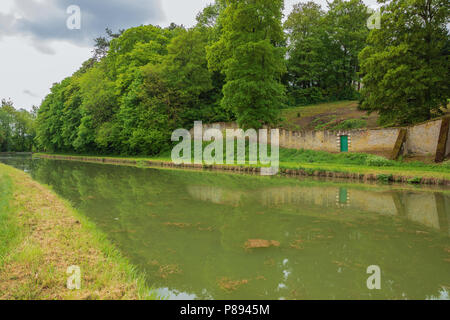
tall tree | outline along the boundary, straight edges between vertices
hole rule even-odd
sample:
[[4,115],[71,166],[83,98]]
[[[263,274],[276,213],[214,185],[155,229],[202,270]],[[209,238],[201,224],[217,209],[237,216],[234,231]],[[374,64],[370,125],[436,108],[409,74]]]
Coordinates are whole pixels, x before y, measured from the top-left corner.
[[328,3],[328,11],[324,12],[318,4],[311,2],[297,4],[285,23],[285,28],[287,32],[289,41],[288,52],[288,76],[286,80],[290,96],[290,103],[297,104],[310,104],[315,102],[356,98],[360,80],[358,75],[359,67],[358,55],[363,48],[369,31],[367,27],[368,12],[366,7],[361,0],[335,0]]
[[329,9],[326,16],[325,21],[329,42],[327,51],[330,53],[327,71],[332,73],[335,77],[328,84],[335,92],[336,99],[352,99],[356,98],[355,89],[359,88],[360,78],[358,74],[359,70],[359,63],[358,56],[364,47],[369,31],[367,27],[367,21],[370,15],[366,6],[361,0],[351,0],[347,1],[341,0],[335,0],[329,4]]
[[118,33],[114,33],[111,29],[107,28],[105,29],[106,33],[106,36],[102,36],[95,39],[94,40],[95,43],[93,53],[93,60],[95,61],[99,61],[104,58],[107,54],[109,50],[111,43],[112,40],[117,38],[121,36],[125,30],[119,30],[119,32]]
[[221,12],[224,8],[223,3],[224,5],[224,1],[217,1],[205,7],[202,11],[198,13],[196,17],[197,23],[197,27],[200,27],[213,28],[217,26],[217,22]]
[[208,55],[209,65],[212,70],[221,70],[226,76],[226,83],[223,88],[223,94],[222,105],[235,113],[239,125],[245,128],[259,128],[265,124],[275,125],[279,118],[279,111],[285,98],[285,89],[281,82],[281,76],[286,71],[284,59],[285,51],[284,47],[285,40],[281,22],[284,5],[284,0],[226,0],[224,9],[219,18],[223,28],[220,40],[208,48]]
[[296,4],[287,19],[284,25],[288,36],[289,46],[288,44],[287,75],[287,82],[291,104],[310,104],[326,100],[324,89],[326,85],[328,58],[326,50],[326,36],[324,26],[324,19],[325,13],[317,3],[311,2]]
[[35,133],[34,118],[33,114],[24,109],[15,110],[12,100],[2,99],[0,110],[0,152],[11,152],[9,151],[17,152],[32,151],[34,146],[33,141],[35,137]]
[[208,70],[206,55],[206,48],[208,41],[208,32],[203,28],[198,27],[190,30],[181,32],[177,37],[173,38],[168,46],[168,55],[164,58],[163,67],[164,78],[173,91],[177,91],[177,99],[179,103],[177,114],[172,113],[171,118],[177,118],[184,117],[183,121],[177,121],[179,125],[187,126],[192,125],[194,121],[198,120],[209,121],[214,121],[216,104],[218,93],[213,86],[212,79],[212,72]]
[[13,134],[12,131],[14,119],[14,109],[12,101],[4,99],[3,98],[1,102],[0,115],[0,151],[13,151],[13,143],[12,138]]
[[449,43],[449,11],[448,0],[401,0],[389,2],[381,0],[382,5],[381,28],[372,30],[369,36],[367,47],[361,52],[360,56],[364,87],[361,108],[370,112],[379,112],[382,124],[407,124],[427,120],[447,106],[450,95],[449,84],[450,80]]

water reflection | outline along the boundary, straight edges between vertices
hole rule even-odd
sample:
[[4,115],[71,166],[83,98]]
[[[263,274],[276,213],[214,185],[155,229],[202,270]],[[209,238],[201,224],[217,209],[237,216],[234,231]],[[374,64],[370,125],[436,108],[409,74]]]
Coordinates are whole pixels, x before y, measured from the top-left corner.
[[[260,192],[260,203],[264,206],[271,208],[288,205],[325,207],[330,209],[339,208],[352,213],[356,210],[385,215],[399,216],[424,225],[450,234],[448,221],[450,217],[450,195],[445,195],[441,192],[422,192],[391,190],[387,191],[379,190],[374,191],[323,185],[317,186],[285,186],[265,189]],[[216,186],[188,186],[189,195],[200,200],[220,204],[237,206],[243,198],[248,197],[252,192],[232,192]]]

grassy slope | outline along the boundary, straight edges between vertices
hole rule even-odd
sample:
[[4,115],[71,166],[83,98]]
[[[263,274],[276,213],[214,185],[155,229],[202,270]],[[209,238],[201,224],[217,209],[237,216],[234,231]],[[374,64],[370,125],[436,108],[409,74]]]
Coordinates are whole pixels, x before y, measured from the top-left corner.
[[0,269],[3,264],[6,256],[11,248],[17,243],[19,231],[16,215],[12,215],[12,210],[10,206],[10,200],[12,196],[12,181],[10,177],[4,173],[0,171]]
[[337,121],[353,119],[361,119],[365,120],[367,127],[372,128],[377,126],[377,121],[378,117],[375,113],[369,116],[364,112],[357,109],[358,105],[358,101],[340,101],[336,102],[325,103],[314,105],[294,107],[289,108],[282,111],[283,120],[281,124],[282,128],[290,130],[313,130],[320,124],[332,121]]
[[420,162],[408,162],[392,161],[380,158],[372,155],[352,153],[331,154],[326,152],[303,150],[281,149],[280,156],[281,166],[287,168],[310,168],[320,170],[355,173],[370,174],[386,174],[420,177],[444,179],[450,179],[450,163],[438,164],[427,164]]
[[[88,220],[71,208],[70,204],[62,200],[48,188],[37,183],[26,174],[13,168],[0,164],[0,299],[146,299],[153,298],[143,279],[129,263]],[[81,267],[82,285],[81,290],[67,290],[66,285],[68,275],[66,273],[67,267],[74,265]]]

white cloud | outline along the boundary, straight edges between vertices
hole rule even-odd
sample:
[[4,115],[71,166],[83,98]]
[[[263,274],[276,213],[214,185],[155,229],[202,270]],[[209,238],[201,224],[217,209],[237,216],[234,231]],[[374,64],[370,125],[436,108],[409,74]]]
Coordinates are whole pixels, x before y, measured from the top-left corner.
[[[43,54],[37,51],[20,37],[5,37],[0,42],[0,98],[11,98],[16,107],[22,107],[28,109],[33,105],[40,105],[41,101],[49,92],[49,90],[53,83],[58,82],[69,76],[79,68],[82,62],[88,59],[91,55],[91,49],[79,47],[66,42],[55,42],[51,47],[55,51],[54,55]],[[25,93],[26,90],[34,94],[32,95]]]
[[[50,47],[50,41],[67,41],[79,46],[91,46],[93,39],[103,34],[106,27],[115,30],[150,23],[160,23],[164,16],[159,0],[73,0],[48,0],[44,1],[30,0],[15,0],[9,14],[0,14],[0,33],[28,37],[36,48],[43,53],[54,54]],[[72,5],[77,5],[81,10],[81,28],[77,30],[69,30],[66,23],[70,16],[67,12],[67,8]]]

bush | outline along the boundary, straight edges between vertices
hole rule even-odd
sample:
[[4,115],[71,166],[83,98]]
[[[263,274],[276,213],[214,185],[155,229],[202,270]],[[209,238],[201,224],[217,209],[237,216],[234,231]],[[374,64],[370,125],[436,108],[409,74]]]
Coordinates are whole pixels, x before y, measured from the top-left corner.
[[315,87],[311,87],[313,88],[307,88],[292,90],[289,95],[291,98],[289,99],[294,106],[303,105],[309,105],[322,102],[327,101],[326,97],[324,97],[322,89]]
[[359,129],[363,128],[367,126],[367,121],[365,120],[360,119],[356,119],[340,120],[335,118],[337,117],[333,117],[328,123],[324,120],[320,119],[317,119],[311,123],[315,126],[315,130],[328,130],[332,131],[345,130],[350,130]]
[[450,160],[446,161],[441,164],[441,167],[448,168],[450,169]]
[[394,165],[393,161],[387,159],[383,157],[374,155],[368,155],[366,159],[366,163],[364,163],[368,166],[374,166],[379,167],[388,166],[392,166]]
[[410,179],[409,178],[408,183],[413,184],[420,184],[422,180],[423,179],[419,177],[415,177],[415,178]]
[[389,174],[381,174],[377,176],[377,179],[379,182],[388,183],[393,181],[393,175],[391,174],[387,175]]
[[367,122],[366,120],[358,119],[350,119],[343,121],[338,124],[331,129],[336,130],[347,130],[358,129],[363,128],[367,126]]

